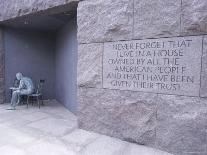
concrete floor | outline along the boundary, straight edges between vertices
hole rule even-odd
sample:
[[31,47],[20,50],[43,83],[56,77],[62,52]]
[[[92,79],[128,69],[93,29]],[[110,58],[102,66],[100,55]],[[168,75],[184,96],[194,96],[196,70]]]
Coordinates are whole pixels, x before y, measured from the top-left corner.
[[28,110],[25,106],[18,106],[16,111],[12,111],[4,110],[10,106],[7,104],[0,105],[0,154],[3,155],[71,155],[170,155],[170,154],[150,148],[133,144],[126,142],[117,139],[83,130],[77,128],[77,118],[70,112],[62,106],[55,101],[47,101],[44,106],[40,110],[34,106],[30,106]]

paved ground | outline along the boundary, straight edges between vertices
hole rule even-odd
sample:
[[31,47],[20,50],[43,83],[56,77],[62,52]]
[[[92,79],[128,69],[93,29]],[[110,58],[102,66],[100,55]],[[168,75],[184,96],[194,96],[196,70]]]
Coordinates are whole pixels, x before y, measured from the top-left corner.
[[5,110],[9,106],[6,104],[0,105],[0,155],[170,155],[167,153],[163,152],[142,146],[137,145],[126,142],[113,138],[85,131],[77,128],[77,121],[76,117],[62,106],[54,101],[50,102],[46,102],[46,105],[39,110],[37,107],[30,107],[26,110],[26,106],[18,106],[16,111],[9,111]]

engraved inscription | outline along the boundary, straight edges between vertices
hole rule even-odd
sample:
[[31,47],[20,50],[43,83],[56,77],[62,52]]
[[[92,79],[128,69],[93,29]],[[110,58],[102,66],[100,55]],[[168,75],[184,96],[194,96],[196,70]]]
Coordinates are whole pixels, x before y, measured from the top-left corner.
[[202,36],[192,36],[188,37],[164,38],[158,39],[136,40],[130,41],[110,42],[104,44],[103,65],[103,87],[113,89],[128,90],[149,92],[170,94],[174,94],[192,96],[199,96],[200,82],[201,61],[202,51]]

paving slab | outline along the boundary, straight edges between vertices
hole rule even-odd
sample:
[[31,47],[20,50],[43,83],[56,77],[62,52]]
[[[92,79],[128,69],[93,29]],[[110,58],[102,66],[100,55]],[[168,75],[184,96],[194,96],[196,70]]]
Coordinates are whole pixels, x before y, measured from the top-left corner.
[[7,145],[6,146],[0,147],[0,154],[5,155],[26,155],[26,153],[22,150],[16,147]]
[[33,123],[31,123],[27,126],[32,127],[39,130],[43,132],[47,132],[49,134],[56,136],[61,136],[66,134],[72,131],[77,128],[77,124],[72,123],[69,121],[62,119],[50,118],[46,118],[48,119],[44,119]]
[[65,146],[61,143],[57,141],[53,140],[54,141],[40,141],[36,143],[35,143],[30,147],[27,149],[28,154],[33,155],[48,155],[46,154],[51,155],[75,155],[75,152],[71,151],[73,150],[70,150]]
[[102,136],[99,138],[94,142],[90,144],[85,148],[82,150],[81,154],[84,155],[91,155],[92,152],[93,154],[94,155],[121,155],[127,145],[127,142],[122,142],[124,141],[118,140],[110,137],[104,136]]
[[47,155],[45,154],[54,155],[169,155],[171,154],[154,149],[130,143],[114,138],[91,132],[86,131],[78,128],[76,116],[65,108],[60,104],[54,100],[52,101],[46,101],[44,106],[39,109],[35,106],[30,106],[28,110],[25,106],[18,106],[16,111],[10,111],[4,110],[10,105],[8,104],[0,105],[0,155]]

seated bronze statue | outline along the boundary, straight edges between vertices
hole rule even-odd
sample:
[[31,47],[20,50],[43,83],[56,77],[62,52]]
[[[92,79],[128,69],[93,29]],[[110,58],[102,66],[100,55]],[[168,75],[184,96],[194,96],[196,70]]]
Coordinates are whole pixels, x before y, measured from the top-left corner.
[[29,95],[33,93],[34,91],[34,85],[31,79],[32,78],[26,77],[25,77],[21,74],[23,73],[17,73],[16,76],[17,80],[19,80],[19,86],[15,88],[16,87],[12,88],[13,92],[12,90],[11,106],[11,109],[7,109],[10,110],[15,110],[16,106],[17,105],[18,105],[20,101],[19,100],[19,96],[22,95]]

